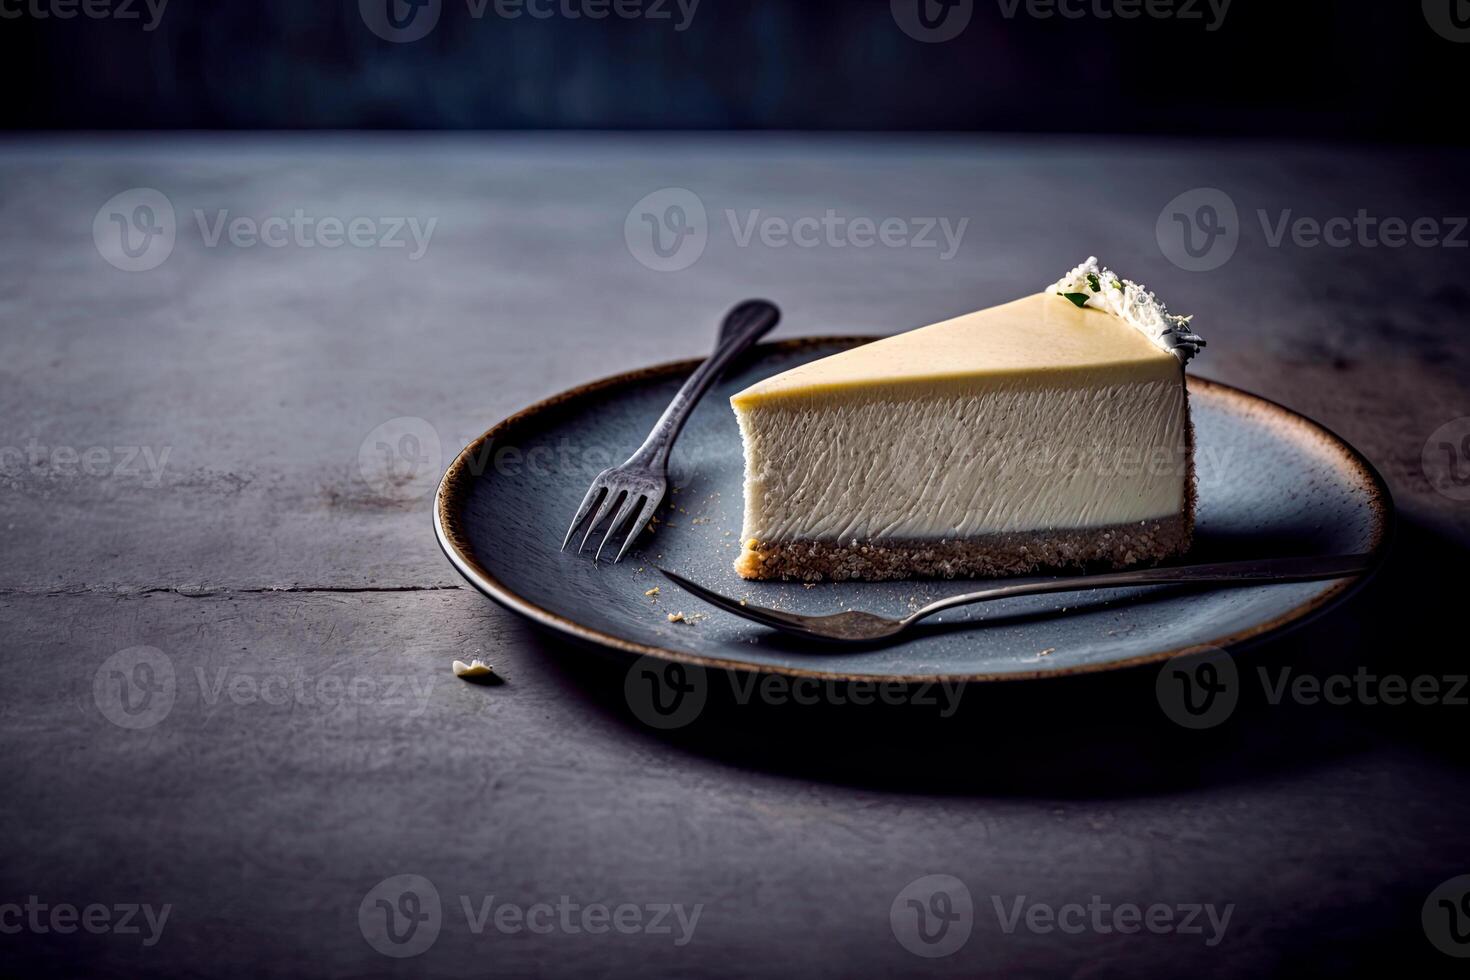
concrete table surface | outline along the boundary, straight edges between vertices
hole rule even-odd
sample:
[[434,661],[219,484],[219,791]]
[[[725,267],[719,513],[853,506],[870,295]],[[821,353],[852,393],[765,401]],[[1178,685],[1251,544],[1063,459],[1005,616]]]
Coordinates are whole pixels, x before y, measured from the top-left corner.
[[[1457,965],[1431,942],[1420,912],[1437,885],[1470,870],[1470,781],[1464,760],[1463,603],[1470,506],[1445,476],[1470,429],[1469,280],[1465,153],[1240,143],[973,138],[525,135],[33,138],[0,143],[0,541],[0,737],[0,972],[17,975],[450,976],[1260,975],[1271,970],[1348,974],[1386,957],[1425,974]],[[1390,565],[1354,602],[1307,627],[1241,654],[1242,702],[1224,724],[1195,732],[1170,723],[1155,700],[1156,670],[964,691],[958,708],[748,700],[715,684],[701,717],[675,732],[648,728],[622,697],[627,664],[547,637],[463,585],[435,547],[428,492],[455,450],[505,414],[583,380],[705,351],[717,318],[734,300],[764,294],[786,311],[779,335],[892,332],[1035,290],[1092,252],[1190,312],[1211,343],[1195,369],[1311,415],[1363,450],[1391,484],[1401,521]],[[972,895],[968,940],[944,957],[905,931],[905,886],[928,875],[953,875]],[[1434,703],[1391,705],[1357,691],[1339,705],[1271,693],[1281,673],[1435,678]],[[1119,932],[1109,911],[1050,928],[1045,911],[1100,904],[1230,909],[1224,929]],[[417,470],[385,475],[376,454],[384,432],[413,435]],[[505,684],[473,687],[451,676],[449,662],[475,656],[494,663]],[[398,944],[364,924],[407,920],[409,890],[421,899],[418,937]],[[1173,213],[1226,227],[1187,252]],[[652,251],[641,213],[667,218],[666,259]],[[1420,232],[1395,248],[1388,217]],[[629,918],[597,932],[599,909]]]

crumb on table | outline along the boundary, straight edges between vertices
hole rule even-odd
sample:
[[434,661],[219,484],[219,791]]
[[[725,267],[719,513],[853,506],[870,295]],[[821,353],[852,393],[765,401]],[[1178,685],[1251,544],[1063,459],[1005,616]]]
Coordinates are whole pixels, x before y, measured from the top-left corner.
[[484,677],[493,674],[493,668],[479,659],[473,659],[469,664],[456,659],[452,664],[452,670],[455,676],[465,678]]

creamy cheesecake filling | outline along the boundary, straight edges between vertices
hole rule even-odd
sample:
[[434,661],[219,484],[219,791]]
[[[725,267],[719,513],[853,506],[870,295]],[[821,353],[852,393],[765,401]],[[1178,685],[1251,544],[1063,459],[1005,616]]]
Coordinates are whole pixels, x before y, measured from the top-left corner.
[[1188,417],[1183,384],[1178,379],[1074,388],[957,387],[940,399],[927,395],[826,393],[737,409],[746,462],[744,535],[766,546],[788,542],[942,541],[1040,529],[1080,529],[1163,519],[1184,512],[1190,476]]

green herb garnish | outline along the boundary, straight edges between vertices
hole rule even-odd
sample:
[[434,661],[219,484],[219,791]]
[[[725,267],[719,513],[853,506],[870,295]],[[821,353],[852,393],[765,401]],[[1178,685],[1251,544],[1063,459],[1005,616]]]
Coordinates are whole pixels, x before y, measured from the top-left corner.
[[1121,281],[1115,278],[1111,284],[1114,288],[1120,291],[1125,291],[1125,288]]
[[1096,274],[1089,273],[1086,276],[1088,283],[1093,292],[1096,293],[1101,291],[1101,286],[1099,278]]
[[1077,292],[1072,293],[1058,293],[1075,304],[1078,308],[1084,308],[1089,300],[1088,294]]

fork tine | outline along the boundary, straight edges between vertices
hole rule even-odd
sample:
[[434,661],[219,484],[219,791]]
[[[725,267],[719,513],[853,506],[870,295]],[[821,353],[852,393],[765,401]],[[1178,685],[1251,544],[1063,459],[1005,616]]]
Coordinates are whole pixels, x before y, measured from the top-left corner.
[[629,548],[642,532],[656,511],[661,499],[650,495],[645,498],[645,502],[639,514],[633,522],[621,547],[613,561],[614,565],[620,561]]
[[641,494],[629,492],[621,506],[609,525],[606,533],[594,557],[594,561],[598,561],[608,542],[612,539],[619,528],[623,527],[629,516],[635,509],[640,501],[644,499]]
[[[626,492],[609,485],[607,493],[587,527],[585,534],[578,550],[579,554],[584,550],[590,537],[599,525],[613,509]],[[606,533],[611,534],[611,528]]]
[[605,488],[599,480],[594,480],[583,500],[573,520],[566,533],[561,550],[565,550],[576,530],[591,511],[596,501]]

